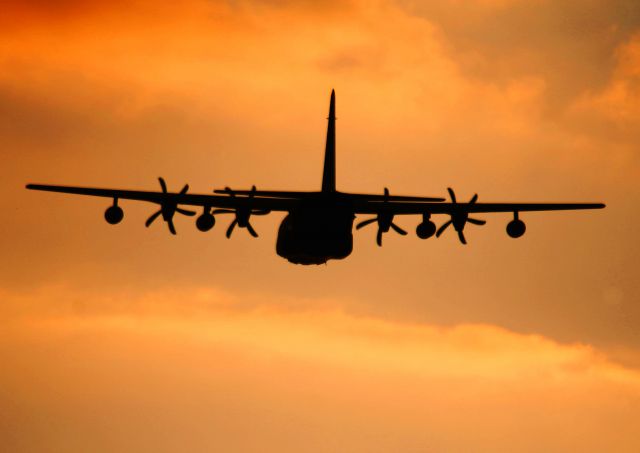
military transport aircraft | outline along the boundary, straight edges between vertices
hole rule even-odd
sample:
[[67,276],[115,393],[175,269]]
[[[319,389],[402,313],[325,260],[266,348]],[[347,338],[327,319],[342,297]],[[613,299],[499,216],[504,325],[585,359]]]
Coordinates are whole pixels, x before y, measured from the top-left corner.
[[[233,218],[225,233],[228,239],[236,227],[244,228],[254,237],[258,236],[250,222],[251,216],[268,214],[272,211],[287,212],[279,228],[276,249],[278,255],[295,264],[322,264],[332,259],[343,259],[351,254],[353,242],[353,224],[356,215],[366,214],[375,216],[356,224],[356,230],[375,222],[378,228],[376,242],[381,247],[383,234],[392,230],[404,236],[408,233],[393,222],[396,215],[420,215],[423,219],[416,229],[416,235],[421,239],[440,236],[451,224],[457,233],[461,243],[466,244],[464,229],[467,224],[484,225],[485,221],[470,217],[472,213],[513,212],[513,219],[506,226],[507,235],[515,239],[525,234],[525,225],[518,214],[525,211],[571,210],[605,208],[603,203],[478,203],[477,193],[466,203],[458,201],[453,190],[448,188],[450,203],[441,198],[391,195],[386,187],[382,195],[339,192],[336,188],[335,155],[335,91],[331,92],[321,191],[271,191],[257,190],[255,186],[248,190],[233,190],[228,187],[210,194],[188,194],[188,184],[179,192],[169,192],[163,179],[159,178],[161,192],[27,184],[27,189],[111,198],[114,202],[103,215],[109,224],[118,224],[125,215],[118,203],[121,199],[145,201],[159,205],[159,209],[148,218],[145,225],[149,227],[160,215],[166,223],[171,233],[176,234],[173,218],[176,213],[193,217],[196,212],[182,208],[183,205],[203,207],[195,222],[198,229],[205,232],[213,228],[219,215],[229,215]],[[431,219],[432,214],[445,214],[450,218],[438,228]]]

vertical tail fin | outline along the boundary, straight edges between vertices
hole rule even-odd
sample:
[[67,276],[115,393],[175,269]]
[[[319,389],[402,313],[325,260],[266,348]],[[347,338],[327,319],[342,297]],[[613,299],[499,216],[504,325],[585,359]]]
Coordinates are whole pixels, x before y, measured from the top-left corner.
[[336,144],[335,139],[335,91],[332,89],[330,104],[327,133],[326,139],[325,154],[322,185],[322,192],[336,192],[336,187],[335,148]]

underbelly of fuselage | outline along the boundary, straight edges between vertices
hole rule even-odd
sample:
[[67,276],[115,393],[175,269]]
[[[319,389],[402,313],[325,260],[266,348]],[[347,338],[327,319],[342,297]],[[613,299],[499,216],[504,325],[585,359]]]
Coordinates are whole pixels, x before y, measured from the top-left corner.
[[319,209],[300,209],[289,213],[283,220],[279,228],[276,249],[278,255],[293,263],[302,265],[323,264],[332,259],[343,259],[351,254],[353,247],[353,240],[352,229],[355,216],[351,210],[345,209]]

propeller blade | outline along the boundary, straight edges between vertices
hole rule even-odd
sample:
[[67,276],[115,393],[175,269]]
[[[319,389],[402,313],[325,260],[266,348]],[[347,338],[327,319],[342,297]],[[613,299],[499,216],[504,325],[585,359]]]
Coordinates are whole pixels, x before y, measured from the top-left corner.
[[229,238],[230,238],[233,231],[238,222],[237,219],[234,219],[228,228],[226,232],[226,237]]
[[458,233],[459,239],[461,242],[461,243],[466,245],[467,243],[464,234],[462,230],[459,230]]
[[161,186],[163,192],[166,193],[167,193],[167,187],[165,181],[162,177],[159,177],[158,179]]
[[391,228],[393,228],[398,234],[403,235],[407,235],[407,232],[395,224],[393,223],[390,224]]
[[173,219],[169,219],[167,222],[169,229],[171,233],[171,234],[176,235],[177,233],[175,229],[174,222],[173,224]]
[[176,212],[186,216],[193,216],[197,213],[196,212],[180,208],[176,208]]
[[368,219],[361,222],[356,225],[356,229],[360,229],[364,227],[379,220],[378,219],[376,216],[376,218]]
[[212,211],[212,216],[213,214],[228,213],[235,213],[235,211],[230,209],[216,209]]
[[181,191],[180,190],[180,195],[181,195],[185,194],[188,190],[190,185],[186,184],[185,185]]
[[257,238],[258,236],[257,232],[254,229],[250,223],[248,223],[246,228],[252,236]]
[[377,232],[376,241],[377,245],[381,247],[382,245],[382,237],[383,233],[381,229],[379,228]]
[[436,233],[436,237],[440,237],[441,235],[452,222],[452,220],[450,220],[445,223],[438,229]]
[[389,194],[389,190],[386,186],[384,189],[384,195],[385,199],[388,198]]
[[473,204],[477,201],[478,197],[478,194],[474,194],[474,195],[470,201],[469,204]]
[[149,217],[145,223],[145,226],[148,227],[152,224],[155,219],[162,213],[162,210],[160,209]]
[[471,223],[475,225],[485,225],[486,223],[486,221],[485,220],[481,220],[472,218],[468,218],[467,221],[467,222]]
[[455,194],[453,190],[454,189],[452,189],[448,187],[447,190],[453,203],[457,203]]

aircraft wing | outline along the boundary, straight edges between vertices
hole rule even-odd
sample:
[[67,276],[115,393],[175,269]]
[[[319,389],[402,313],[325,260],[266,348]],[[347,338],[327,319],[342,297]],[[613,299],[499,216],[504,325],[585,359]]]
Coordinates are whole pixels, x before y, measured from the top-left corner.
[[[402,235],[407,235],[406,231],[393,223],[393,216],[398,215],[422,215],[423,219],[416,229],[416,234],[422,239],[426,239],[434,235],[438,237],[452,224],[462,244],[467,243],[464,233],[465,224],[470,223],[476,225],[484,225],[487,221],[470,217],[470,214],[482,213],[508,212],[513,213],[513,219],[507,225],[507,234],[513,238],[521,237],[527,228],[524,223],[519,217],[519,213],[527,211],[546,211],[600,209],[606,206],[601,203],[477,203],[478,196],[474,195],[470,201],[465,203],[457,203],[454,191],[448,188],[451,202],[438,203],[428,202],[407,202],[386,200],[380,201],[363,201],[354,203],[354,210],[356,214],[372,214],[376,217],[361,221],[356,224],[356,230],[374,223],[379,224],[376,239],[377,245],[382,246],[382,234],[392,229]],[[431,214],[448,214],[451,218],[438,227],[430,218]]]
[[216,222],[214,214],[236,214],[228,228],[225,236],[230,237],[236,226],[245,227],[253,237],[259,236],[249,221],[250,215],[264,215],[274,211],[291,211],[301,200],[280,198],[256,197],[253,192],[246,195],[239,195],[229,189],[225,195],[203,194],[187,194],[189,186],[185,185],[181,191],[176,193],[168,191],[164,180],[159,178],[162,191],[158,192],[64,186],[32,184],[27,184],[26,189],[90,196],[112,198],[114,203],[105,211],[105,220],[111,224],[118,224],[123,218],[124,214],[122,208],[118,204],[119,200],[124,199],[149,202],[157,204],[161,207],[147,219],[145,226],[149,227],[158,217],[162,216],[172,234],[177,234],[173,220],[176,213],[187,216],[195,216],[196,212],[185,209],[179,206],[200,206],[204,209],[196,221],[196,226],[201,231],[209,231]]
[[293,208],[299,200],[277,198],[242,196],[238,196],[234,193],[225,195],[203,194],[192,194],[186,193],[187,186],[180,192],[122,190],[118,189],[110,189],[53,185],[27,184],[26,189],[108,198],[116,200],[130,200],[143,201],[162,205],[168,202],[177,205],[200,206],[204,207],[229,209],[244,208],[267,211],[287,211]]
[[[124,199],[149,202],[162,205],[168,201],[178,205],[184,205],[231,209],[251,207],[252,209],[274,211],[289,211],[297,206],[301,200],[315,196],[318,192],[291,192],[255,191],[252,197],[252,191],[244,191],[217,190],[215,194],[188,194],[184,189],[180,192],[141,191],[52,185],[28,184],[27,189],[116,199],[120,200]],[[604,208],[605,204],[597,203],[453,203],[439,202],[442,198],[402,196],[388,196],[384,200],[384,195],[346,194],[351,200],[356,214],[378,214],[382,209],[396,215],[431,214],[480,213],[599,209]]]
[[357,214],[377,214],[383,209],[395,215],[426,214],[437,214],[480,213],[545,211],[600,209],[604,208],[606,204],[598,203],[471,203],[435,203],[379,201],[356,203],[355,210]]
[[474,195],[469,202],[458,202],[455,193],[452,188],[447,188],[451,202],[438,203],[426,202],[395,201],[387,198],[389,190],[385,189],[385,197],[381,200],[357,200],[354,204],[356,214],[378,214],[383,212],[387,215],[432,214],[446,214],[460,218],[469,214],[474,213],[512,212],[517,216],[517,212],[534,211],[578,210],[589,209],[600,209],[606,206],[601,203],[477,203],[478,195]]

